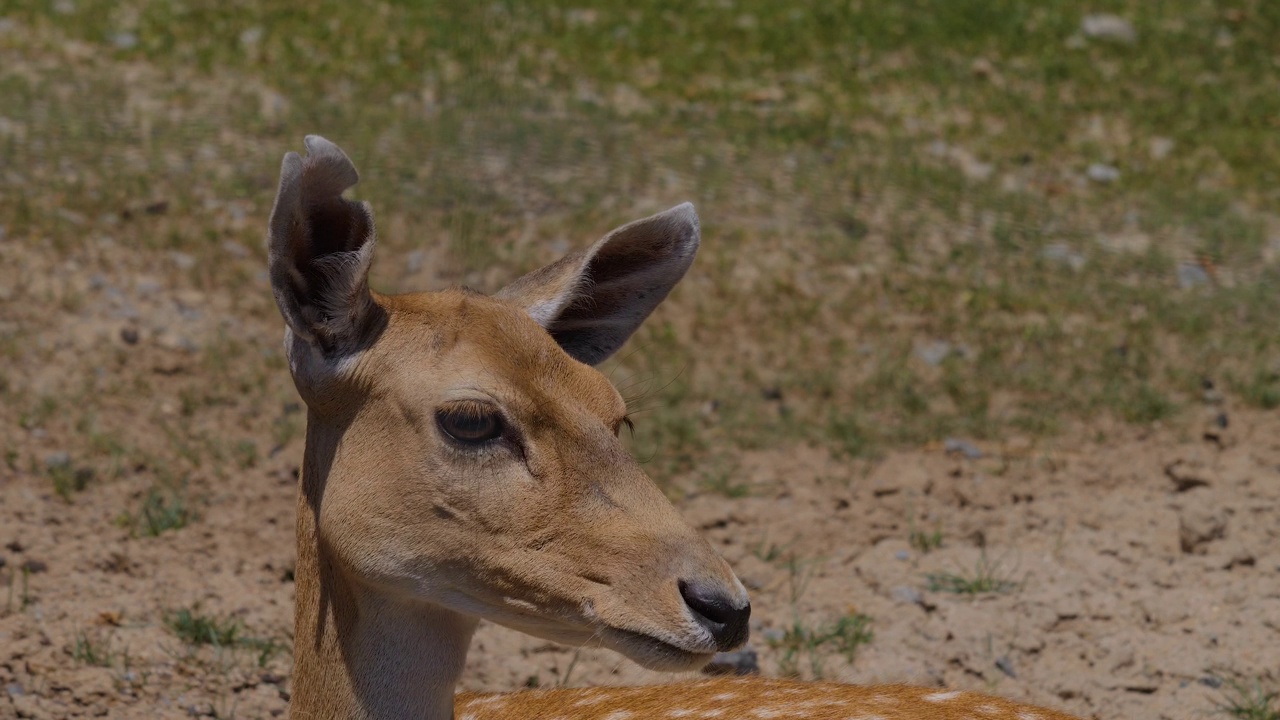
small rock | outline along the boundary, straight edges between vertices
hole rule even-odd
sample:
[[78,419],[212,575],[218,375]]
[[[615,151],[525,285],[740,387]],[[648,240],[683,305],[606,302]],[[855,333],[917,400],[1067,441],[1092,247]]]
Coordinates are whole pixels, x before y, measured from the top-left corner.
[[1179,537],[1181,550],[1186,554],[1203,553],[1208,543],[1225,537],[1227,524],[1225,516],[1214,509],[1198,505],[1193,505],[1179,514]]
[[1210,283],[1211,279],[1206,270],[1198,263],[1181,263],[1178,267],[1177,273],[1179,286],[1183,289],[1189,289]]
[[995,660],[995,665],[1002,673],[1011,678],[1017,678],[1016,674],[1013,668],[1012,661],[1006,656],[1001,656]]
[[923,603],[923,596],[918,589],[911,586],[898,586],[891,589],[891,595],[894,600],[901,603],[912,605],[919,605]]
[[65,451],[59,451],[48,455],[45,459],[46,467],[51,470],[68,467],[71,463],[71,458],[69,453]]
[[910,558],[910,552],[906,550],[897,550],[894,555],[897,560],[902,561],[908,561]]
[[1132,44],[1137,40],[1136,30],[1128,20],[1113,14],[1098,13],[1084,16],[1081,22],[1081,32],[1088,38]]
[[222,243],[222,249],[229,255],[238,259],[243,259],[249,257],[249,250],[244,245],[232,240],[227,240]]
[[1149,143],[1149,154],[1152,160],[1159,161],[1165,159],[1173,150],[1175,145],[1173,140],[1165,137],[1153,137]]
[[245,30],[240,34],[239,39],[242,45],[248,47],[257,45],[263,36],[264,32],[263,28],[259,26],[253,26]]
[[1113,166],[1102,163],[1093,163],[1087,169],[1086,174],[1089,179],[1099,183],[1107,184],[1115,182],[1119,180],[1121,176],[1119,169]]
[[129,345],[136,345],[139,341],[139,333],[137,328],[127,326],[121,329],[120,334],[122,341]]
[[406,255],[405,264],[405,268],[406,274],[413,274],[418,272],[423,268],[425,261],[425,252],[422,250],[413,250]]
[[1176,492],[1184,493],[1196,488],[1210,485],[1210,478],[1203,470],[1183,460],[1179,459],[1165,467],[1164,471],[1167,477],[1174,482]]
[[27,560],[21,567],[27,572],[31,574],[38,574],[47,571],[48,565],[44,561],[34,560]]
[[6,693],[11,697],[17,697],[25,694],[25,690],[21,684],[15,682],[10,684],[6,688]]
[[711,675],[751,675],[760,673],[757,651],[750,647],[745,647],[737,651],[717,653],[710,662],[703,669],[703,673]]
[[1197,681],[1201,684],[1214,689],[1220,688],[1223,684],[1221,679],[1214,676],[1204,676]]
[[20,553],[25,550],[25,546],[18,540],[14,540],[8,543],[4,546],[10,551],[16,553]]
[[138,45],[138,37],[136,33],[128,32],[121,32],[111,35],[110,41],[119,49],[126,50],[132,49]]
[[1084,256],[1074,250],[1068,245],[1064,243],[1054,243],[1045,247],[1041,252],[1041,256],[1046,260],[1061,263],[1076,271],[1082,270],[1086,263]]
[[974,444],[970,441],[958,438],[946,438],[944,441],[944,451],[949,454],[956,453],[962,454],[966,459],[979,459],[983,456],[981,450]]
[[920,345],[916,347],[915,354],[928,365],[932,366],[936,366],[940,364],[952,353],[953,347],[950,343],[943,341],[931,341]]
[[196,262],[195,257],[187,253],[179,251],[171,251],[170,257],[174,264],[181,270],[190,270],[195,266]]

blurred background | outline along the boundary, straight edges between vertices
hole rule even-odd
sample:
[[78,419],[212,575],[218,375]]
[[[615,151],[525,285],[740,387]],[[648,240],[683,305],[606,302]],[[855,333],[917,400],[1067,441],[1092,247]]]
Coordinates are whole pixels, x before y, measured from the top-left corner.
[[[0,542],[0,648],[0,699],[23,717],[170,712],[257,718],[285,707],[291,630],[292,486],[305,419],[280,353],[281,324],[266,281],[263,239],[282,155],[316,132],[343,146],[363,175],[354,195],[372,202],[381,234],[373,286],[390,293],[463,284],[488,292],[625,222],[691,199],[702,217],[703,248],[691,274],[605,371],[629,400],[637,425],[632,444],[659,485],[730,548],[726,553],[774,607],[756,638],[766,674],[971,683],[1102,716],[1166,707],[1267,709],[1280,665],[1280,564],[1264,507],[1280,493],[1270,454],[1280,391],[1280,43],[1280,5],[1272,2],[1004,0],[586,2],[577,7],[541,2],[211,2],[204,0],[0,0]],[[1142,562],[1206,562],[1160,582],[1255,599],[1203,654],[1141,634],[1161,627],[1177,638],[1186,619],[1134,620],[1133,648],[1059,668],[1027,636],[1069,630],[1086,655],[1111,631],[1032,623],[978,633],[958,660],[940,655],[935,642],[952,631],[933,596],[966,595],[951,620],[1046,611],[1070,626],[1098,614],[1055,606],[1056,584],[1042,584],[1043,602],[1007,598],[1000,581],[1031,589],[1036,559],[991,560],[990,543],[1033,547],[1032,532],[1094,598]],[[484,630],[473,654],[472,688],[646,680],[607,654],[582,656]],[[1114,568],[1087,560],[1102,551],[1082,539],[1078,564],[1061,555],[1081,526],[1134,555]],[[855,559],[904,566],[902,581],[849,570]],[[1102,509],[1150,503],[1150,516],[1107,518]],[[920,614],[896,645],[889,615]],[[1042,522],[1028,520],[1052,493],[1067,493]],[[1208,595],[1179,601],[1187,609],[1231,606]],[[485,665],[485,644],[518,663]],[[870,666],[853,651],[864,644],[885,657]],[[954,592],[953,580],[982,580],[996,584]],[[985,614],[967,595],[999,595]],[[1188,668],[1150,671],[1177,654]],[[1208,566],[1235,579],[1205,583]],[[1219,646],[1228,631],[1246,645]]]

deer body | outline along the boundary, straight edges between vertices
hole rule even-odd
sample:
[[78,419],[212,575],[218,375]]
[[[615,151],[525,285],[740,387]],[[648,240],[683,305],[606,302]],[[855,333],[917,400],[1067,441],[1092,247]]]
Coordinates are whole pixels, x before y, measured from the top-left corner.
[[359,179],[352,163],[333,143],[311,135],[306,158],[287,154],[268,236],[271,286],[287,325],[285,343],[292,376],[309,412],[298,504],[293,718],[453,718],[540,718],[636,720],[666,717],[927,719],[961,717],[1060,720],[1062,715],[978,695],[895,686],[863,688],[766,680],[717,680],[660,687],[533,691],[500,696],[454,695],[472,635],[481,617],[561,644],[606,646],[649,668],[676,671],[700,668],[716,653],[745,643],[750,607],[745,589],[725,562],[675,510],[620,443],[618,431],[627,421],[625,402],[594,366],[618,349],[683,276],[698,247],[697,214],[686,204],[617,229],[589,248],[531,273],[491,297],[462,289],[384,297],[367,287],[376,236],[369,207],[341,197]]

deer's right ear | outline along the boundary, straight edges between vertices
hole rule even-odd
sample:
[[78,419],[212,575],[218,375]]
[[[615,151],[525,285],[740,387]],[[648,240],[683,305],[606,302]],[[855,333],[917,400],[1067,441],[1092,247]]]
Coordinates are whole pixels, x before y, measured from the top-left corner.
[[279,188],[269,223],[268,248],[270,281],[278,306],[295,339],[303,341],[322,354],[331,357],[344,354],[360,344],[360,339],[377,309],[368,288],[368,275],[376,239],[372,214],[368,204],[342,198],[343,192],[358,182],[358,171],[341,149],[324,138],[313,135],[305,137],[306,158],[290,151],[283,159]]

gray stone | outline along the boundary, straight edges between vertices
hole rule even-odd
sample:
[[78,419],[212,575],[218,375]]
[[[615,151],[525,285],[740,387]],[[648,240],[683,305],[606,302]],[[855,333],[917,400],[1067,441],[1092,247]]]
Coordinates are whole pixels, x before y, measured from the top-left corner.
[[958,453],[969,459],[978,459],[982,457],[982,452],[975,444],[970,441],[959,438],[946,438],[944,441],[944,451],[949,454],[952,453]]
[[923,604],[923,597],[919,590],[911,586],[899,586],[891,589],[891,595],[894,600],[901,603],[913,605],[919,605]]
[[918,345],[914,353],[929,366],[936,366],[942,363],[953,351],[953,347],[950,343],[943,341],[933,341]]
[[65,451],[59,451],[48,455],[45,459],[46,468],[53,469],[64,468],[70,466],[71,462],[71,458],[69,453]]
[[1087,38],[1131,44],[1137,41],[1137,34],[1135,29],[1129,21],[1117,15],[1102,13],[1085,15],[1081,22],[1081,31]]
[[1211,279],[1205,269],[1199,263],[1181,263],[1178,267],[1177,273],[1179,286],[1183,289],[1188,289],[1208,284]]
[[714,675],[746,675],[759,674],[758,654],[754,649],[748,646],[736,651],[717,653],[713,658],[703,669],[704,673]]
[[1094,163],[1089,166],[1086,173],[1089,179],[1099,183],[1107,184],[1115,182],[1119,180],[1121,176],[1119,169],[1113,166],[1102,163]]
[[125,50],[133,49],[138,43],[138,37],[136,33],[130,32],[119,32],[112,35],[110,39],[113,45],[120,49]]
[[1042,249],[1041,256],[1046,260],[1063,264],[1075,271],[1082,270],[1086,263],[1084,256],[1074,250],[1068,245],[1064,243],[1053,243]]

